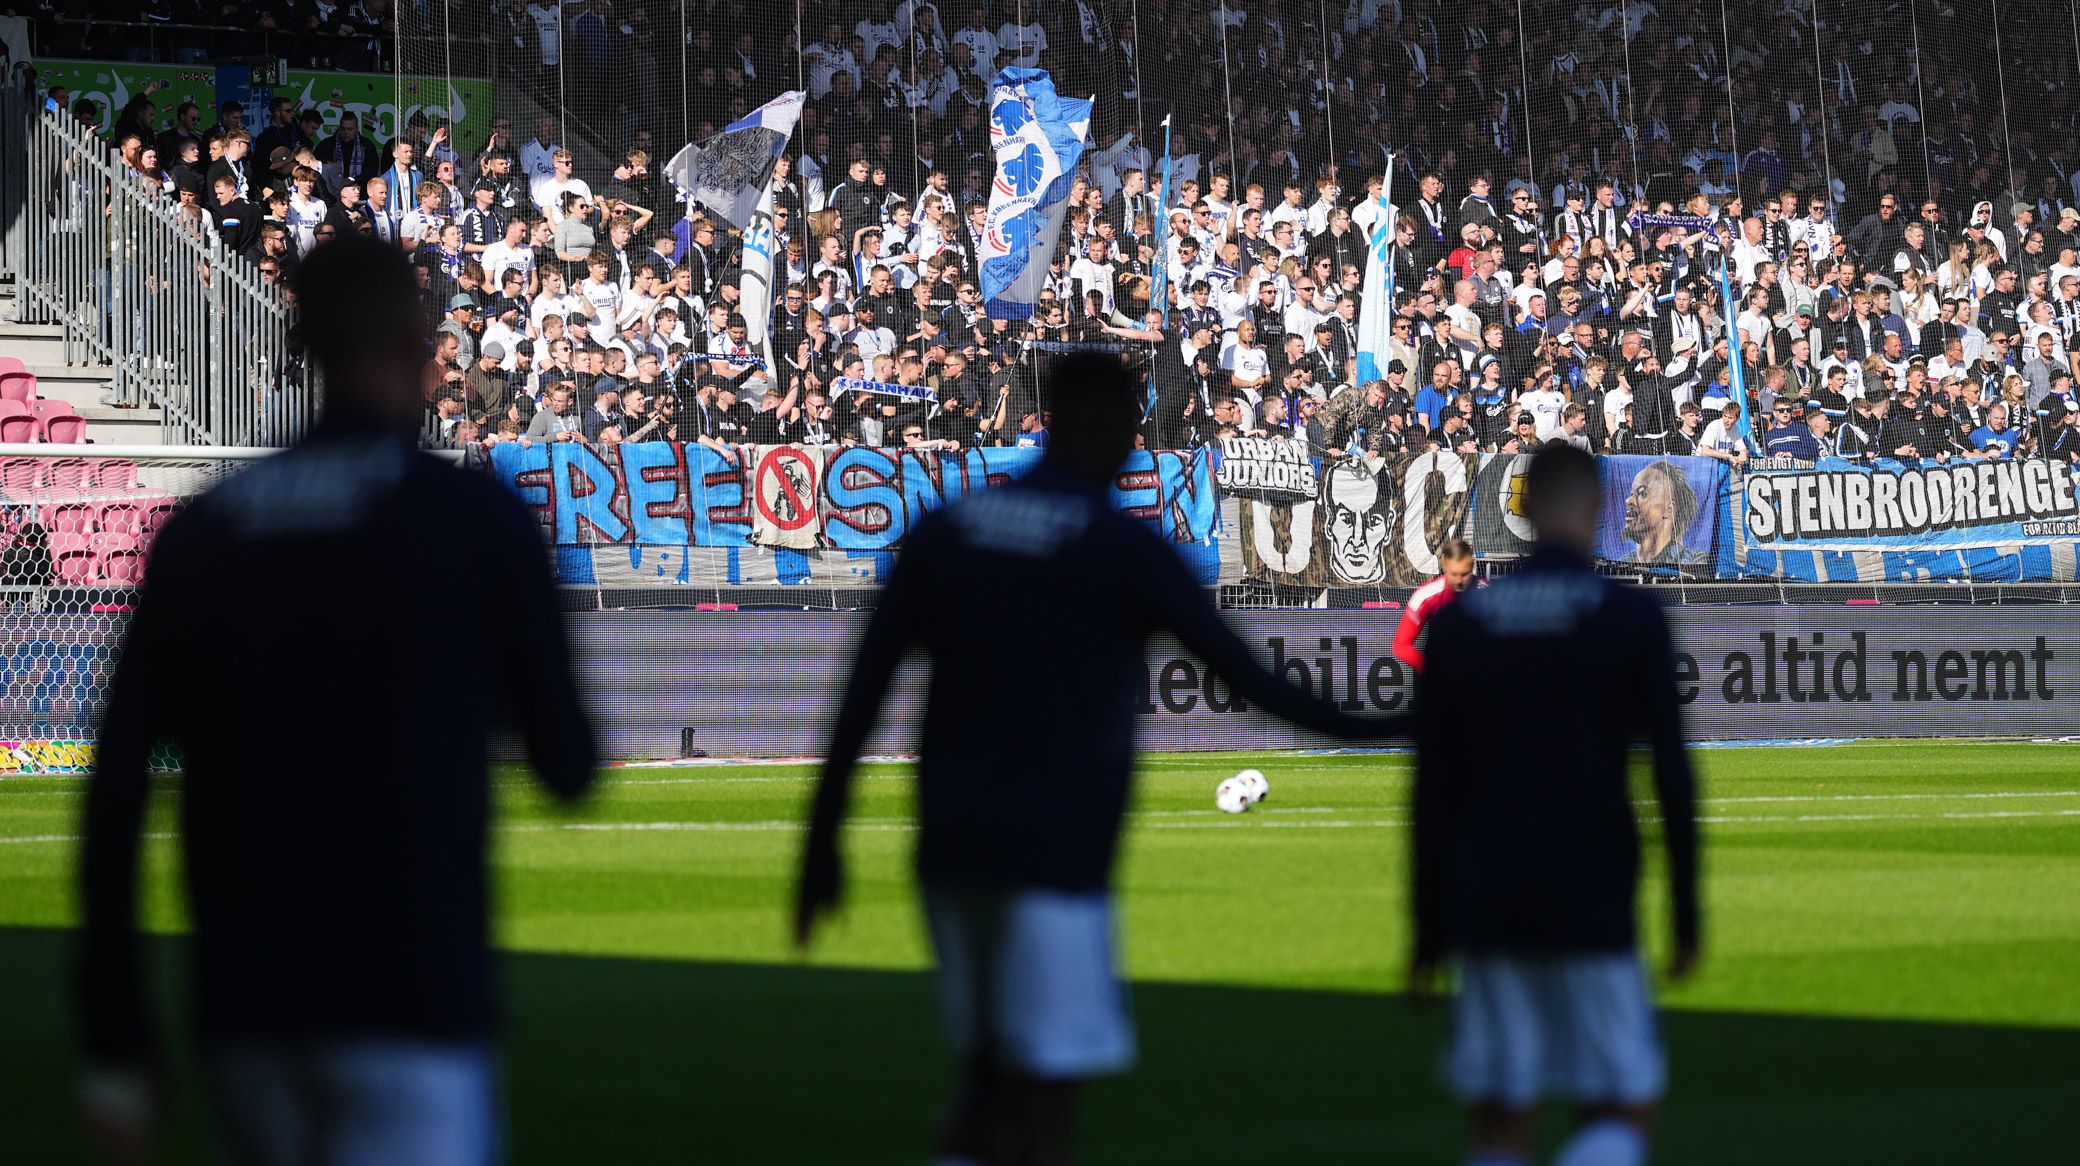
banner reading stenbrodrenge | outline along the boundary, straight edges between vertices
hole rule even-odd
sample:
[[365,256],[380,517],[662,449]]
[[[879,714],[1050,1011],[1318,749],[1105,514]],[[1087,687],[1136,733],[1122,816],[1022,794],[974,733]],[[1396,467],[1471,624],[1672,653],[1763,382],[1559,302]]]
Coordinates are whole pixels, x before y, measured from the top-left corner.
[[1728,529],[1718,550],[1718,575],[1722,578],[1763,578],[1827,582],[1900,582],[1967,579],[1998,582],[2075,580],[2080,518],[2072,466],[2049,460],[1958,460],[1946,464],[1882,461],[1873,469],[1830,458],[1812,469],[1752,471],[1741,476],[1729,500]]
[[1464,530],[1473,482],[1473,458],[1434,450],[1420,454],[1341,460],[1322,470],[1315,498],[1292,502],[1240,501],[1244,571],[1248,579],[1299,587],[1412,587],[1438,573],[1437,547]]

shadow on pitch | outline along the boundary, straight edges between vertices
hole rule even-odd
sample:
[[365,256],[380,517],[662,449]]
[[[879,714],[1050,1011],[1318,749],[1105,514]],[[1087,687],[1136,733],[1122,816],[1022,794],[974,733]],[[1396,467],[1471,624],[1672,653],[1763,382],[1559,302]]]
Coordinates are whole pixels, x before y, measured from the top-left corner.
[[[505,959],[508,1103],[514,1162],[917,1164],[950,1075],[935,1030],[928,980],[921,974],[520,954]],[[2080,1133],[2070,1099],[2080,1094],[2080,1036],[2064,1030],[1676,1012],[1666,1018],[1677,1074],[1659,1161],[1674,1163],[2035,1161],[2067,1152]],[[1444,1019],[1389,996],[1143,984],[1134,991],[1145,1051],[1139,1072],[1092,1090],[1083,1160],[1093,1163],[1455,1162],[1459,1122],[1430,1073]],[[61,1009],[65,934],[49,930],[0,928],[0,1161],[58,1163],[89,1161],[70,1119],[71,1058]],[[178,1064],[173,1162],[203,1162],[204,1137],[188,1064]],[[154,957],[170,970],[179,942],[160,941]]]

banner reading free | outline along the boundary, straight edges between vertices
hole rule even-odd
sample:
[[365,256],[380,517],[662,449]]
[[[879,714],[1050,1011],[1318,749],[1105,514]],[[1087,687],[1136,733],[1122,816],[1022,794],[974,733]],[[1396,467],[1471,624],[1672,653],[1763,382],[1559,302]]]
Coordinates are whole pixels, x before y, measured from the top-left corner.
[[[1045,451],[1019,448],[979,448],[954,452],[799,446],[732,446],[727,453],[695,443],[622,443],[610,457],[580,443],[498,444],[490,449],[492,472],[540,516],[550,542],[559,548],[638,547],[762,548],[786,556],[818,551],[877,553],[894,549],[919,517],[976,491],[1003,485],[1037,466]],[[1213,539],[1217,508],[1209,455],[1203,451],[1136,451],[1115,477],[1112,504],[1176,546],[1197,578],[1211,583],[1219,565]]]
[[[288,84],[275,92],[321,113],[327,135],[335,129],[343,112],[353,112],[363,121],[364,133],[383,141],[391,140],[414,113],[424,113],[430,122],[448,116],[457,126],[457,138],[469,148],[483,143],[495,98],[490,80],[454,77],[445,98],[435,80],[399,79],[389,74],[342,73],[289,69]],[[103,106],[102,126],[110,125],[131,98],[157,86],[151,97],[157,109],[154,129],[168,129],[181,102],[192,100],[203,108],[202,129],[216,123],[216,70],[206,67],[62,59],[34,61],[41,88],[62,84],[75,100],[85,97]],[[246,127],[256,134],[266,126],[266,110],[246,110]]]

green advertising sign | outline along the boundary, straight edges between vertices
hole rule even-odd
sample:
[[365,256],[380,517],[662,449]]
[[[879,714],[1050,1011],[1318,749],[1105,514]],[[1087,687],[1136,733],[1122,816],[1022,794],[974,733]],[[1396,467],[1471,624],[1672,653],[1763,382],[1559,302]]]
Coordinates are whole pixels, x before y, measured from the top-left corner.
[[[491,81],[478,78],[453,78],[443,101],[439,79],[406,78],[401,84],[391,75],[288,70],[288,84],[275,92],[321,112],[328,134],[345,111],[359,115],[366,134],[389,141],[413,114],[423,112],[430,122],[446,116],[455,122],[457,139],[468,148],[484,141],[495,97]],[[167,129],[179,104],[191,100],[204,108],[203,126],[214,124],[217,93],[214,68],[138,63],[51,59],[34,62],[41,86],[64,85],[75,99],[88,98],[104,107],[103,124],[109,124],[134,95],[149,93],[157,108],[156,129]],[[266,125],[266,110],[247,110],[247,126],[256,133]]]

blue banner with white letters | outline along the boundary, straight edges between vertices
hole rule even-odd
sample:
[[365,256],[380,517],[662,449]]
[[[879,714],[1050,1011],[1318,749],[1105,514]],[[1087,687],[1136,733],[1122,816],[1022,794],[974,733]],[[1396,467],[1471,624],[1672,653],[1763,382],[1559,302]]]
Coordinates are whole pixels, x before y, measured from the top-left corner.
[[1882,460],[1870,468],[1839,459],[1824,459],[1810,469],[1754,469],[1739,477],[1717,551],[1720,579],[1770,579],[1811,582],[1907,582],[1969,580],[1985,582],[2074,581],[2076,551],[2080,543],[2080,502],[2076,502],[2074,469],[2069,463],[2042,459],[1956,459],[1947,463]]
[[[1021,476],[1038,465],[1045,451],[1031,448],[979,448],[951,451],[781,445],[716,448],[695,443],[637,442],[599,448],[575,442],[489,446],[490,469],[538,516],[548,541],[557,549],[561,582],[608,584],[704,583],[708,584],[873,583],[879,580],[900,540],[923,514]],[[1113,479],[1112,505],[1176,546],[1197,578],[1211,585],[1219,567],[1213,540],[1218,516],[1210,453],[1203,451],[1135,451]],[[725,548],[729,555],[691,554],[686,548]]]

